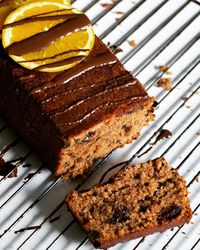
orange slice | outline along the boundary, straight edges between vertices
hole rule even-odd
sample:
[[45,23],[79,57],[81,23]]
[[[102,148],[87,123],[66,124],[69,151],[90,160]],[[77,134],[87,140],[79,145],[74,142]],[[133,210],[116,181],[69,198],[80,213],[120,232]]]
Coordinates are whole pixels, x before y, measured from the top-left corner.
[[[6,18],[12,11],[21,6],[27,3],[34,2],[38,2],[42,0],[3,0],[1,1],[0,2],[0,30],[2,30],[4,22]],[[68,6],[70,6],[70,0],[48,0],[46,1],[53,2],[57,2],[65,4]]]
[[94,44],[95,37],[93,29],[87,17],[81,12],[73,8],[58,2],[40,1],[42,2],[37,2],[26,4],[18,8],[7,17],[5,21],[2,33],[2,42],[4,47],[12,59],[24,67],[29,69],[33,69],[46,72],[55,72],[65,70],[70,68],[81,62],[90,52]]

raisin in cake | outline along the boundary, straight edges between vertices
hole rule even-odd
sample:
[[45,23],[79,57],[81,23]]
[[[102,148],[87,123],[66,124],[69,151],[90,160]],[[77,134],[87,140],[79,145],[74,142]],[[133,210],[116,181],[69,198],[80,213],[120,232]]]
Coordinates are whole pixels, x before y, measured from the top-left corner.
[[138,80],[125,70],[123,66],[115,56],[109,49],[100,39],[96,37],[95,44],[89,56],[82,62],[69,70],[55,73],[45,73],[26,69],[18,65],[7,56],[1,46],[0,53],[0,114],[5,120],[28,144],[32,146],[53,172],[57,175],[65,174],[65,178],[69,178],[84,174],[91,166],[94,160],[104,156],[116,148],[121,147],[139,136],[141,129],[149,124],[153,119],[153,98],[150,98]]
[[154,233],[155,232],[161,232],[167,229],[184,223],[188,223],[192,214],[188,197],[188,193],[184,179],[178,174],[177,170],[171,167],[164,158],[159,158],[148,162],[126,167],[121,170],[106,183],[95,186],[88,191],[77,192],[73,190],[66,198],[66,202],[71,212],[86,231],[91,242],[98,248],[107,248],[117,243]]

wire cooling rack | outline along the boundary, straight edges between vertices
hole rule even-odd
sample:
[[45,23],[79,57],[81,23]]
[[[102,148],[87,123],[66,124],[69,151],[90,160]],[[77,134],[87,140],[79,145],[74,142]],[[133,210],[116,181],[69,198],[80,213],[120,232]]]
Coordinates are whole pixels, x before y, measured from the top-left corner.
[[[185,250],[200,249],[200,184],[198,179],[200,171],[200,43],[200,6],[199,1],[173,0],[143,0],[139,1],[123,0],[108,1],[88,0],[72,0],[73,6],[83,10],[90,18],[94,26],[97,35],[112,47],[121,51],[117,55],[127,69],[134,73],[144,85],[150,95],[156,96],[159,108],[155,110],[156,119],[149,128],[143,129],[139,139],[122,149],[114,151],[93,166],[92,170],[82,180],[70,181],[63,183],[60,178],[55,178],[29,147],[23,144],[15,133],[9,130],[4,122],[0,120],[0,144],[1,156],[7,161],[15,159],[15,169],[18,173],[16,178],[0,178],[0,249],[47,249],[60,250],[65,249],[70,250],[79,249],[84,250],[93,249],[85,234],[74,220],[68,211],[63,201],[66,193],[74,188],[79,189],[86,188],[98,182],[102,175],[113,165],[123,162],[117,169],[130,162],[134,163],[145,161],[162,155],[175,167],[179,169],[180,174],[186,178],[193,215],[191,223],[165,232],[130,241],[124,244],[119,244],[110,249],[116,250],[145,249],[178,249]],[[143,154],[156,139],[159,133],[165,129],[171,131],[172,137],[159,141],[149,153]],[[164,77],[173,79],[171,90],[165,90],[157,86],[157,82]],[[167,65],[170,76],[158,69],[160,65]],[[117,168],[106,175],[107,179]]]

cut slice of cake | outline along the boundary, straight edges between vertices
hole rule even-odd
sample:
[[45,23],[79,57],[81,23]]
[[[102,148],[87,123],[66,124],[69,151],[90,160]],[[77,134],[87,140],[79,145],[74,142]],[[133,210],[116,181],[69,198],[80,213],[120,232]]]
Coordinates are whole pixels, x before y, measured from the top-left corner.
[[103,184],[96,185],[88,191],[72,191],[66,198],[67,205],[71,212],[87,233],[90,240],[95,247],[106,249],[114,244],[143,236],[157,232],[161,232],[167,229],[184,223],[188,223],[191,218],[192,214],[188,197],[185,180],[179,175],[177,170],[171,167],[164,158],[157,158],[146,163],[142,163],[131,166],[125,167],[107,182]]
[[106,155],[114,149],[131,142],[139,136],[141,129],[149,124],[153,119],[153,98],[149,97],[139,81],[126,71],[123,66],[116,57],[102,41],[96,37],[94,46],[89,56],[80,64],[66,71],[54,73],[48,73],[25,69],[17,64],[9,58],[1,47],[0,52],[0,114],[12,128],[14,128],[23,139],[32,146],[53,172],[57,175],[65,174],[65,178],[69,178],[86,173],[95,160]]

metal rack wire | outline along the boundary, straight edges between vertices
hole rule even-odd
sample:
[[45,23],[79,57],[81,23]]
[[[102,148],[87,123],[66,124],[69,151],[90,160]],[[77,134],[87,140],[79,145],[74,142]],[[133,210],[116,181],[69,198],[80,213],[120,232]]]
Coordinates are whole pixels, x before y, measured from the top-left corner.
[[[116,169],[135,161],[142,161],[145,157],[157,155],[162,155],[169,158],[173,151],[178,151],[180,143],[190,130],[194,130],[198,132],[200,119],[200,103],[197,97],[200,90],[200,77],[198,76],[200,59],[199,46],[200,30],[193,32],[194,27],[198,27],[200,12],[200,6],[198,1],[188,1],[182,0],[172,9],[166,7],[174,0],[159,1],[155,4],[153,0],[142,0],[132,5],[117,21],[110,23],[108,27],[99,34],[100,38],[105,40],[110,39],[111,45],[121,46],[124,50],[119,57],[123,63],[129,66],[136,56],[143,51],[148,44],[174,20],[183,12],[188,8],[191,12],[190,16],[185,20],[181,24],[178,28],[174,27],[174,30],[165,41],[161,41],[156,48],[152,48],[149,55],[144,55],[141,62],[137,63],[134,69],[130,68],[133,73],[140,78],[149,67],[152,72],[150,76],[144,83],[145,88],[151,93],[157,95],[158,106],[167,108],[163,111],[158,109],[157,117],[155,122],[150,128],[145,130],[141,138],[123,151],[115,150],[98,162],[84,178],[76,183],[65,184],[67,189],[74,188],[78,190],[93,182],[96,182],[110,166],[114,165],[116,154],[128,154],[128,157],[117,165]],[[65,204],[62,198],[45,215],[41,217],[37,226],[30,228],[31,232],[22,237],[15,244],[16,236],[13,232],[14,228],[23,221],[30,218],[30,213],[42,202],[56,190],[63,189],[61,178],[54,178],[48,173],[49,183],[44,186],[39,194],[36,194],[27,205],[23,206],[14,218],[4,224],[5,220],[1,224],[0,239],[4,240],[5,246],[3,249],[10,249],[8,241],[14,239],[14,244],[13,249],[26,249],[34,244],[34,240],[41,231],[49,225],[49,219],[60,213],[64,216],[61,211]],[[7,177],[14,171],[25,165],[34,156],[34,152],[27,148],[23,156],[19,153],[19,160],[5,177],[0,178],[0,187],[9,188],[9,193],[6,197],[2,194],[0,198],[0,216],[3,216],[5,209],[14,206],[16,198],[21,196],[32,184],[34,189],[34,181],[40,178],[40,171],[47,172],[45,166],[41,163],[21,185],[20,181],[18,176],[16,180],[17,184],[16,188],[7,184]],[[151,64],[176,42],[184,32],[191,29],[191,37],[185,45],[179,50],[174,51],[165,62],[170,70],[176,69],[177,65],[188,56],[189,52],[197,48],[196,53],[185,65],[181,66],[181,71],[174,77],[172,88],[168,91],[164,91],[156,87],[156,82],[165,75],[157,69],[152,71]],[[175,162],[175,166],[181,171],[191,160],[195,160],[193,172],[186,179],[188,184],[188,189],[192,188],[194,194],[192,202],[193,213],[194,214],[199,210],[200,204],[197,198],[199,187],[196,181],[200,173],[200,159],[198,153],[200,149],[200,138],[192,136],[186,139],[186,143],[191,144],[188,151],[184,148],[183,158],[176,160],[170,159]],[[34,249],[62,249],[63,235],[66,239],[69,231],[74,227],[78,227],[74,219],[70,217],[58,231],[53,232],[53,236],[45,240],[44,247],[41,242],[32,248]],[[179,115],[184,116],[184,112],[188,114],[179,127],[178,132],[174,128],[175,134],[165,143],[160,143],[153,151],[152,155],[148,154],[140,158],[143,154],[150,143],[154,141],[159,132],[174,121]],[[127,47],[127,40],[131,38],[145,26],[156,15],[160,12],[163,7],[170,13],[167,17],[155,24],[155,28],[140,40],[136,48]],[[121,35],[112,41],[111,37],[113,32],[117,32],[121,25],[122,25],[147,4],[154,6],[148,10],[145,15],[138,20],[126,33]],[[98,23],[100,22],[118,8],[124,7],[125,0],[114,0],[109,8],[101,9],[96,15],[91,17],[93,25],[98,29]],[[165,237],[162,243],[159,237],[153,244],[158,249],[164,249],[168,247],[171,249],[176,249],[173,244],[178,238],[183,226],[172,230],[169,235],[160,237]],[[146,245],[152,243],[150,237],[147,239],[142,238],[116,248],[117,249],[149,249]],[[7,143],[8,139],[3,136],[2,143],[2,147],[1,156],[5,156],[19,144],[20,140],[13,135],[9,139],[13,143]],[[73,245],[64,249],[91,249],[91,246],[85,236],[80,233],[80,240]],[[98,0],[93,0],[86,3],[81,9],[89,15],[95,7],[98,9],[102,1]],[[197,232],[190,243],[186,249],[199,249],[200,245],[200,238]],[[0,135],[10,133],[6,125],[2,123],[0,130]],[[183,87],[183,94],[188,98],[181,99],[178,93]],[[182,85],[191,78],[196,80],[190,85]],[[76,6],[80,5],[81,0],[76,0],[71,2]],[[173,97],[175,101],[167,107],[166,105]],[[184,170],[184,176],[187,176],[187,171]],[[9,214],[6,218],[13,217]],[[69,213],[64,209],[64,213]],[[40,185],[41,180],[37,181]],[[152,236],[153,239],[158,236]],[[62,194],[66,194],[65,190]]]

